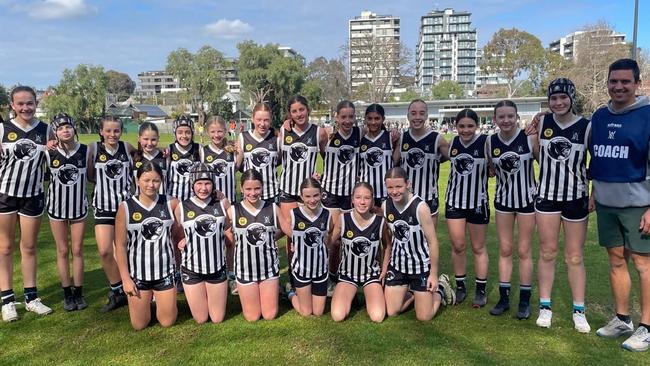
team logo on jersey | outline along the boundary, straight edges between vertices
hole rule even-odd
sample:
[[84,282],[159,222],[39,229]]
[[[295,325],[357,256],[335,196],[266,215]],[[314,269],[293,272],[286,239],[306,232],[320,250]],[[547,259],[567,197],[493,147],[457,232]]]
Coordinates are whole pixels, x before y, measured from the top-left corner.
[[36,155],[37,151],[37,145],[32,141],[28,139],[19,139],[13,146],[13,151],[16,158],[23,161],[30,160]]
[[407,165],[410,167],[417,169],[421,167],[424,163],[425,159],[425,154],[421,149],[417,148],[413,148],[407,152],[406,161]]
[[143,165],[142,161],[139,161],[135,163],[136,170],[137,169],[138,169]]
[[499,156],[501,152],[502,151],[498,148],[494,148],[496,149],[493,149],[493,155],[495,156]]
[[260,168],[266,167],[270,162],[270,153],[268,150],[261,148],[257,148],[251,152],[251,161],[253,166]]
[[210,163],[214,160],[213,156],[209,155],[206,157],[206,161],[209,163]]
[[113,180],[117,179],[121,177],[123,173],[123,167],[124,163],[120,160],[112,159],[105,164],[106,169],[106,174],[109,179]]
[[139,212],[134,212],[132,215],[132,219],[135,221],[140,221],[142,218],[142,214]]
[[351,162],[353,158],[354,154],[354,148],[351,146],[346,145],[339,148],[337,155],[339,161],[343,164],[347,164]]
[[544,130],[544,136],[548,138],[552,136],[553,134],[553,130],[550,128],[546,128],[548,129]]
[[52,166],[56,168],[57,167],[60,165],[60,161],[56,159],[52,161]]
[[265,244],[268,238],[268,234],[267,229],[263,224],[259,223],[252,223],[246,230],[246,239],[250,246],[259,247]]
[[499,159],[499,163],[502,170],[510,174],[513,174],[519,171],[521,163],[521,159],[519,155],[513,152],[505,152]]
[[410,237],[410,227],[406,222],[402,220],[397,220],[393,225],[394,232],[393,233],[395,240],[399,241],[400,242],[405,242],[409,241]]
[[352,238],[354,235],[352,231],[350,230],[349,229],[346,233],[346,235],[348,238]]
[[335,139],[334,142],[333,142],[335,146],[340,146],[341,142],[339,139]]
[[409,149],[409,145],[408,143],[404,143],[403,146],[403,150],[407,150]]
[[307,160],[308,152],[308,148],[305,144],[301,143],[296,143],[290,147],[290,151],[289,155],[291,159],[292,160],[296,162],[301,163]]
[[463,153],[453,159],[454,170],[460,174],[464,176],[469,174],[472,172],[474,165],[474,159],[469,154]]
[[78,168],[74,165],[70,164],[67,164],[58,169],[57,174],[58,180],[64,185],[71,185],[77,182],[79,176],[79,172]]
[[106,155],[102,154],[99,156],[99,160],[102,162],[105,162],[107,159]]
[[382,159],[383,153],[381,149],[377,147],[372,147],[374,148],[369,149],[366,154],[366,164],[374,167],[378,166],[382,163]]
[[453,156],[457,155],[458,154],[458,150],[455,148],[451,150],[450,155]]
[[393,214],[389,214],[387,218],[388,218],[388,220],[392,222],[393,220],[394,222],[394,216]]
[[193,219],[196,215],[197,214],[193,211],[188,211],[187,213],[187,217],[191,219]]
[[367,238],[363,237],[356,237],[352,242],[352,252],[354,256],[360,257],[364,257],[370,254],[372,243]]
[[179,158],[178,154],[174,153],[171,155],[173,161],[175,161],[179,159]]
[[217,218],[211,215],[199,215],[194,222],[194,228],[197,234],[202,237],[206,238],[214,236],[216,234],[218,226]]
[[317,228],[311,227],[313,228],[308,228],[305,232],[304,237],[304,241],[306,245],[313,248],[314,247],[320,246],[322,243],[322,232]]
[[18,137],[16,133],[14,132],[10,132],[7,136],[8,140],[11,141],[15,141],[17,138]]
[[241,226],[243,226],[247,224],[247,219],[244,217],[240,217],[238,220],[238,224]]
[[227,165],[228,165],[226,161],[221,159],[217,159],[214,163],[211,164],[212,169],[213,169],[215,176],[220,178],[225,176],[227,172]]
[[571,153],[572,143],[566,138],[562,136],[558,136],[553,138],[549,141],[548,152],[549,156],[554,160],[562,161],[568,159]]
[[301,230],[305,229],[305,223],[303,222],[299,222],[298,225],[297,225],[300,230]]
[[192,160],[186,159],[182,159],[177,161],[176,168],[177,174],[183,176],[188,176],[190,171],[194,164]]
[[368,146],[364,144],[365,145],[361,145],[360,149],[362,150],[360,151],[366,151],[368,147]]
[[162,235],[164,229],[164,225],[163,221],[158,218],[154,217],[150,217],[143,221],[142,225],[142,229],[141,233],[144,239],[148,241],[154,241],[159,239]]
[[285,141],[287,144],[291,144],[293,141],[293,140],[292,136],[287,136],[285,137]]
[[246,151],[251,151],[253,147],[252,144],[247,144],[245,147]]

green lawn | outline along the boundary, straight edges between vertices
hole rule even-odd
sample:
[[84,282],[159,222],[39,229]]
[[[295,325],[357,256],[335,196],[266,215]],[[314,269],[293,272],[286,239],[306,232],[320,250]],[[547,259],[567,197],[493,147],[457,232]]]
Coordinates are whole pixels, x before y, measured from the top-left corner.
[[[463,305],[443,310],[433,321],[426,323],[416,322],[413,310],[379,324],[371,323],[363,308],[353,312],[350,319],[336,325],[327,314],[320,318],[303,319],[285,303],[281,303],[281,310],[277,320],[248,323],[242,318],[238,298],[229,298],[227,319],[221,324],[195,325],[183,295],[179,295],[179,317],[176,326],[166,329],[155,324],[140,332],[132,331],[126,308],[107,314],[100,314],[99,309],[105,302],[106,280],[98,260],[93,231],[92,218],[88,220],[85,248],[86,267],[85,294],[90,306],[86,310],[68,313],[62,309],[62,295],[56,270],[55,250],[48,223],[44,223],[39,238],[39,291],[44,303],[54,307],[54,313],[41,318],[19,307],[20,321],[0,324],[0,365],[21,364],[266,364],[428,364],[515,364],[576,365],[607,364],[647,364],[647,354],[633,354],[620,348],[621,340],[606,340],[595,336],[595,329],[604,324],[612,315],[606,255],[596,242],[595,217],[591,217],[585,253],[588,280],[587,291],[587,312],[593,331],[586,335],[574,332],[571,317],[571,302],[563,259],[559,257],[553,301],[555,315],[552,329],[542,329],[535,326],[536,310],[531,320],[519,321],[513,318],[514,313],[500,317],[489,316],[488,310],[498,299],[497,269],[498,249],[494,225],[490,225],[488,244],[491,263],[488,287],[490,303],[482,310],[472,309],[467,300]],[[445,224],[441,218],[438,235],[441,245],[440,271],[450,273],[450,245]],[[19,256],[15,255],[14,286],[20,299],[22,295]],[[446,162],[441,168],[440,189],[444,193],[449,167]],[[515,262],[512,288],[516,289],[517,267]],[[96,136],[81,136],[84,143],[96,140]],[[634,279],[633,304],[637,301],[637,283]],[[135,144],[136,136],[130,133],[125,139]],[[638,321],[638,306],[634,305],[634,321]],[[537,304],[538,294],[534,287],[533,304]],[[514,306],[519,293],[515,290],[512,295]],[[170,141],[170,136],[161,136],[165,144]],[[473,277],[471,264],[468,268],[469,279]],[[536,240],[534,256],[538,257]]]

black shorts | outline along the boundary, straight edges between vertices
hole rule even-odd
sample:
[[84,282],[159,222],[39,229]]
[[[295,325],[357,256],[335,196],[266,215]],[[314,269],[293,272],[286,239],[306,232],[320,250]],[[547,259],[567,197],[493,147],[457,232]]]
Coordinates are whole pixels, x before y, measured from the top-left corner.
[[437,198],[435,198],[424,202],[428,205],[432,216],[438,214],[439,208],[439,199]]
[[294,281],[294,286],[297,288],[302,288],[311,285],[311,291],[312,295],[317,296],[327,296],[328,275],[328,271],[325,274],[315,279],[311,279],[303,278],[293,273]]
[[407,286],[412,291],[423,292],[427,292],[427,280],[429,276],[430,272],[428,271],[418,274],[407,274],[396,270],[393,266],[389,265],[387,273],[385,279],[385,286]]
[[352,208],[351,196],[344,196],[334,195],[324,191],[322,194],[322,199],[321,201],[323,206],[328,209],[339,209],[343,211],[350,211]]
[[181,280],[183,284],[192,285],[198,284],[204,282],[211,284],[217,284],[225,282],[227,278],[227,272],[225,266],[221,269],[214,273],[208,274],[202,274],[191,271],[181,266]]
[[579,199],[568,201],[553,201],[538,197],[535,203],[535,210],[540,213],[545,214],[560,214],[563,219],[569,221],[582,221],[588,218],[589,213],[588,208],[588,197],[584,197]]
[[503,213],[507,214],[512,213],[524,215],[531,215],[535,213],[535,207],[534,202],[532,202],[528,205],[522,208],[510,208],[503,205],[495,201],[494,203],[495,211],[499,213]]
[[39,217],[43,215],[45,208],[45,203],[44,192],[32,197],[15,197],[3,194],[0,194],[0,214],[7,214],[16,213],[21,216],[32,217]]
[[115,224],[115,218],[117,214],[117,211],[105,211],[94,207],[94,211],[95,225],[110,225],[114,226]]
[[302,203],[302,201],[300,197],[296,195],[294,195],[281,191],[279,197],[279,202],[282,203]]
[[445,218],[448,219],[465,219],[467,223],[479,225],[485,225],[489,223],[490,215],[490,211],[486,201],[481,204],[481,205],[473,209],[460,209],[452,207],[448,204],[446,205]]
[[133,279],[138,290],[142,290],[147,291],[151,290],[154,291],[164,291],[169,290],[175,288],[175,282],[174,275],[173,273],[159,280],[147,281]]
[[364,281],[357,281],[346,275],[341,273],[339,273],[338,277],[338,281],[348,283],[353,285],[357,287],[364,287],[370,284],[375,283],[380,283],[379,276],[371,276],[368,280]]

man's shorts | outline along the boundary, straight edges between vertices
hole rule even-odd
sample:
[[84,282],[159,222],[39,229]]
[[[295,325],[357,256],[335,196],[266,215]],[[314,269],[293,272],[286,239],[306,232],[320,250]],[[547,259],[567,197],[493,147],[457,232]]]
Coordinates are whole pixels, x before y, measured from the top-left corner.
[[600,245],[606,248],[623,247],[630,251],[638,253],[650,253],[650,235],[643,234],[639,231],[640,221],[642,216],[650,207],[639,207],[617,208],[596,204],[598,235]]
[[198,284],[204,282],[211,284],[216,284],[223,283],[227,278],[227,272],[225,266],[221,269],[214,273],[208,274],[202,274],[191,271],[181,266],[181,279],[183,284],[192,285]]
[[428,205],[432,216],[438,214],[439,208],[439,199],[437,198],[435,198],[424,202]]
[[399,271],[392,266],[390,264],[384,282],[386,286],[407,286],[412,291],[423,292],[427,291],[427,280],[429,276],[430,272],[428,271],[418,274],[407,274]]
[[296,195],[294,195],[281,191],[279,197],[279,202],[282,203],[302,203],[302,201],[300,197]]
[[7,214],[16,213],[21,216],[30,217],[40,217],[44,213],[45,207],[45,202],[44,193],[41,193],[32,197],[16,197],[0,194],[0,214]]
[[553,201],[538,197],[535,202],[535,211],[544,214],[560,214],[563,219],[569,221],[582,221],[587,219],[589,214],[588,207],[588,197],[584,197],[579,199],[568,201]]
[[325,274],[317,278],[313,279],[304,278],[299,276],[294,273],[293,275],[294,279],[294,286],[297,288],[302,288],[311,285],[311,291],[312,295],[317,296],[326,296],[327,294],[328,276],[328,272],[325,272]]
[[445,216],[446,219],[465,219],[467,223],[479,225],[486,225],[489,223],[490,215],[490,211],[486,201],[481,204],[481,205],[473,209],[460,209],[452,207],[448,204],[446,205]]
[[133,280],[138,290],[142,290],[149,291],[149,290],[156,291],[164,291],[172,289],[175,287],[174,274],[171,274],[161,279],[150,281],[146,281],[135,279]]
[[520,208],[513,208],[507,207],[495,201],[494,204],[495,212],[503,214],[510,214],[512,213],[520,215],[531,215],[535,214],[535,206],[533,201],[528,205],[524,207]]
[[339,209],[343,211],[350,211],[352,208],[351,196],[344,196],[334,195],[327,192],[323,192],[322,197],[322,204],[325,208],[330,209]]

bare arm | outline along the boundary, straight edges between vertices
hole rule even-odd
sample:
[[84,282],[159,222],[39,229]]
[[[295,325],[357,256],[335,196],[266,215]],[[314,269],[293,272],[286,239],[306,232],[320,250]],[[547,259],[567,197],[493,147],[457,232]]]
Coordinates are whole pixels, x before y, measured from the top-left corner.
[[126,219],[127,211],[125,202],[121,203],[116,216],[115,227],[115,258],[121,277],[125,293],[130,296],[139,296],[138,290],[133,280],[130,276],[128,269],[128,264],[127,260],[128,256],[127,251],[127,240]]
[[393,153],[393,162],[394,166],[398,166],[401,165],[401,145],[402,137],[401,135],[398,139],[396,144],[394,144]]
[[88,146],[87,161],[87,180],[90,182],[94,183],[96,182],[95,177],[95,173],[94,160],[96,152],[96,147],[97,143],[92,143]]

